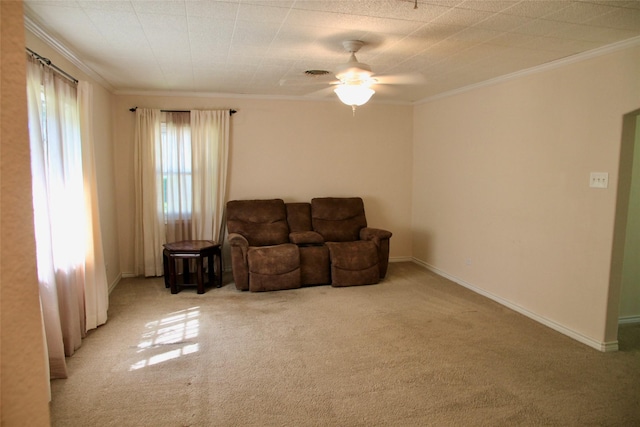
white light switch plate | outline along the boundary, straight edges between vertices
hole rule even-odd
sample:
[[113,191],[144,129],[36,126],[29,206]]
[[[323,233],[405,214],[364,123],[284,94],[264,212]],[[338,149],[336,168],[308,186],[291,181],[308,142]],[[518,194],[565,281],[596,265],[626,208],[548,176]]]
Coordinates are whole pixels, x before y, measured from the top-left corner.
[[591,172],[590,175],[590,187],[595,188],[608,188],[608,173],[600,172]]

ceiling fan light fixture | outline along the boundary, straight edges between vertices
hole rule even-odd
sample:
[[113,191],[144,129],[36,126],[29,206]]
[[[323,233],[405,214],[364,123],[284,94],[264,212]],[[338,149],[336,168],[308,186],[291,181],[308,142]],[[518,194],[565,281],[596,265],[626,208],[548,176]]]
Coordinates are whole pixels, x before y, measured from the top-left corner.
[[336,87],[334,91],[342,102],[345,104],[353,107],[364,105],[375,93],[375,91],[366,85],[342,84]]

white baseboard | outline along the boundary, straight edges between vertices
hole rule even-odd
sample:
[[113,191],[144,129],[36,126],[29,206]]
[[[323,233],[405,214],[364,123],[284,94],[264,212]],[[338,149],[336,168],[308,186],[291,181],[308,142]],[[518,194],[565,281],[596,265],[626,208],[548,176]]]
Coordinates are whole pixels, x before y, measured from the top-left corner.
[[640,324],[640,315],[638,316],[630,316],[620,317],[619,320],[619,324]]
[[602,342],[595,340],[554,321],[539,315],[503,298],[490,293],[443,271],[419,259],[412,258],[413,262],[476,293],[486,297],[531,319],[584,344],[597,350],[604,352],[618,351],[618,341]]
[[111,293],[116,287],[120,281],[122,279],[123,275],[121,272],[110,285],[109,283],[108,292],[109,296]]
[[401,262],[413,262],[414,260],[413,258],[409,256],[410,257],[390,257],[389,260],[390,263]]

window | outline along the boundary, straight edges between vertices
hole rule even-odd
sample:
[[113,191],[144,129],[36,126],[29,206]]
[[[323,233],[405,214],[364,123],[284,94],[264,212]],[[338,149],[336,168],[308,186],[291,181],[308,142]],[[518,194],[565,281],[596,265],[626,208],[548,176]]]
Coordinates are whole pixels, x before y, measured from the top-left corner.
[[225,197],[229,133],[229,110],[214,110],[182,112],[165,112],[158,109],[136,108],[135,149],[134,153],[136,207],[135,214],[135,254],[136,273],[148,276],[163,275],[162,243],[185,240],[220,240]]
[[192,178],[192,160],[190,128],[189,123],[179,122],[168,122],[166,120],[161,123],[161,150],[161,157],[158,166],[158,172],[161,176],[162,184],[162,202],[165,222],[176,220],[190,220],[192,212],[192,193],[193,189]]

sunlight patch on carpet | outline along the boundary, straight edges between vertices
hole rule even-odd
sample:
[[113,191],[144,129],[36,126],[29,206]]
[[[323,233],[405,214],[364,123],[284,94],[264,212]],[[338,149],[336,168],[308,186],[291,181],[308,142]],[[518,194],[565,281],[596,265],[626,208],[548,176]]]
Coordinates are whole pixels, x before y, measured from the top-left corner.
[[[137,346],[138,352],[143,358],[132,365],[129,370],[131,371],[158,364],[190,354],[194,353],[199,351],[199,344],[190,341],[198,337],[199,333],[200,323],[199,319],[200,313],[200,307],[192,307],[187,309],[171,313],[158,320],[148,322],[145,326],[146,330],[142,335],[140,342]],[[156,349],[164,346],[179,347],[157,354],[150,354]]]

